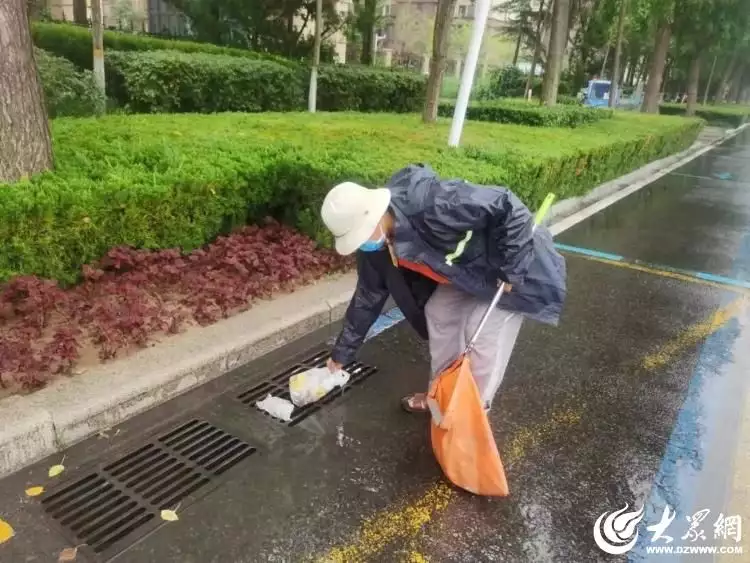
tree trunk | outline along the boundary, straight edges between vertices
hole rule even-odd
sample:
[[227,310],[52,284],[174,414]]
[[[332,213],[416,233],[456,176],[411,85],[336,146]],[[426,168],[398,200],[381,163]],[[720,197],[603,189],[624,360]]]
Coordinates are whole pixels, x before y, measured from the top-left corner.
[[709,76],[707,80],[705,89],[703,99],[702,105],[705,106],[707,104],[710,88],[712,82],[717,61],[718,55],[714,57]]
[[736,71],[732,80],[727,99],[727,101],[738,103],[740,99],[744,72],[744,65],[739,65]]
[[519,28],[517,40],[514,53],[512,64],[515,67],[518,61],[520,50],[523,34],[523,29],[525,22],[524,16],[519,21]]
[[659,105],[659,96],[668,52],[671,33],[671,24],[668,22],[662,22],[656,34],[654,50],[648,73],[648,77],[644,94],[644,99],[641,111],[645,113],[658,113]]
[[364,14],[361,15],[364,19],[361,30],[362,36],[362,42],[361,63],[365,65],[372,65],[374,61],[373,58],[374,45],[375,25],[377,6],[377,0],[364,0]]
[[74,22],[77,24],[88,25],[87,4],[87,0],[73,0],[73,14]]
[[599,75],[599,77],[603,79],[605,77],[606,67],[608,61],[609,55],[611,48],[612,47],[608,44],[605,52],[605,56],[603,60],[602,66]]
[[569,16],[570,0],[555,0],[553,15],[553,20],[547,62],[542,89],[542,102],[548,106],[555,106],[557,99],[557,95],[565,50],[567,43]]
[[0,4],[0,96],[0,182],[11,182],[51,168],[53,164],[51,141],[43,93],[35,63],[27,13],[27,4],[25,0],[3,0]]
[[740,53],[740,48],[737,48],[733,53],[731,58],[724,72],[715,92],[715,101],[718,103],[725,101],[729,84],[736,67]]
[[311,72],[310,84],[309,88],[308,107],[309,112],[315,113],[317,105],[317,87],[318,69],[320,61],[320,57],[322,38],[322,29],[323,25],[322,18],[322,0],[316,0],[316,9],[315,32],[314,42],[313,61]]
[[91,0],[92,24],[93,54],[93,72],[95,80],[104,97],[105,94],[105,73],[104,62],[103,39],[103,23],[102,0]]
[[637,79],[639,77],[640,67],[642,60],[640,55],[631,59],[629,66],[630,68],[627,84],[630,87],[634,87]]
[[[575,24],[576,32],[572,44],[570,59],[570,67],[574,69],[573,74],[575,83],[581,83],[585,78],[585,69],[589,50],[586,45],[584,39],[589,20],[588,14],[589,10],[587,2],[578,8],[578,21],[576,26]],[[591,4],[594,11],[598,5],[598,1]],[[574,10],[571,9],[571,17]]]
[[700,76],[701,58],[699,54],[694,54],[690,61],[688,73],[687,94],[687,103],[686,116],[694,116],[696,109]]
[[530,72],[528,76],[524,91],[524,97],[526,97],[528,92],[532,87],[538,61],[541,54],[542,36],[541,38],[542,27],[544,19],[544,10],[545,0],[541,0],[538,15],[535,34],[535,45]]
[[432,55],[430,59],[430,66],[425,104],[422,118],[424,123],[432,123],[436,121],[442,82],[447,60],[447,51],[456,0],[439,0],[434,23]]
[[609,107],[616,107],[616,105],[619,94],[621,79],[620,75],[621,73],[622,45],[624,32],[624,28],[627,10],[628,0],[621,0],[616,43],[613,73],[610,92],[610,96],[608,104]]
[[744,103],[745,99],[746,86],[748,81],[748,70],[747,65],[744,69],[741,79],[738,84],[738,88],[734,100],[736,104]]

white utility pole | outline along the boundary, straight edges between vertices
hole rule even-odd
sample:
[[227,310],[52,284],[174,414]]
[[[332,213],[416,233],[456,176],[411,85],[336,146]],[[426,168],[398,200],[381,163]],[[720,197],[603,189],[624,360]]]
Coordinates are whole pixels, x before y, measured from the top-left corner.
[[449,146],[457,148],[460,140],[473,82],[475,72],[490,8],[490,0],[477,0],[475,6],[475,14],[471,40],[466,56],[462,75],[449,138]]

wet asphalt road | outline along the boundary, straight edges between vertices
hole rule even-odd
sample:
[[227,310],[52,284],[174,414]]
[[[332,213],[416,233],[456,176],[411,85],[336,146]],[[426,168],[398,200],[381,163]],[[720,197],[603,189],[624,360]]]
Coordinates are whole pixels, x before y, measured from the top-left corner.
[[[125,492],[82,484],[63,511],[52,495],[91,474],[108,476],[109,464],[151,442],[191,420],[207,422],[257,449],[219,476],[203,473],[208,481],[176,505],[180,521],[167,523],[154,516],[95,555],[90,546],[80,547],[77,561],[234,563],[259,561],[566,562],[659,560],[645,554],[646,525],[656,524],[666,503],[679,512],[670,532],[678,544],[687,527],[685,516],[709,507],[712,515],[728,510],[739,417],[747,396],[750,340],[741,284],[750,280],[750,131],[745,133],[560,235],[558,241],[575,248],[568,257],[570,293],[560,328],[525,324],[491,417],[512,492],[508,499],[481,499],[452,489],[443,480],[429,449],[427,420],[400,412],[398,398],[425,386],[428,370],[426,348],[403,323],[367,342],[360,359],[379,371],[294,427],[286,427],[242,403],[237,397],[260,381],[323,347],[336,328],[323,331],[70,449],[65,455],[66,473],[53,484],[45,473],[63,457],[58,455],[0,482],[0,517],[13,524],[17,537],[0,547],[0,562],[54,561],[62,549],[82,542],[61,525],[68,516],[89,509],[86,526],[99,530],[99,540],[115,533],[107,525],[148,516]],[[595,545],[592,530],[598,516],[626,505],[646,506],[638,545],[627,555],[608,555]],[[155,482],[166,494],[187,470],[168,481],[160,481],[160,458],[145,459],[146,487]],[[26,486],[46,484],[45,505],[22,494]],[[713,515],[705,523],[709,545],[721,545],[712,540]],[[706,273],[704,277],[673,272],[674,268]],[[711,556],[681,560],[714,561]],[[737,280],[716,282],[711,275]]]

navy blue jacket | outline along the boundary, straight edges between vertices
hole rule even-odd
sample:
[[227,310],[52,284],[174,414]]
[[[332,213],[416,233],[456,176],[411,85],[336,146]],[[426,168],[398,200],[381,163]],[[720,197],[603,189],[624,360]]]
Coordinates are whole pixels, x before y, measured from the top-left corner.
[[[566,270],[564,258],[555,250],[550,232],[540,225],[532,236],[533,217],[528,208],[507,188],[481,186],[457,179],[441,180],[430,167],[422,165],[411,165],[397,172],[388,184],[391,194],[390,211],[394,218],[393,246],[398,258],[425,265],[463,291],[489,301],[497,290],[498,279],[512,284],[512,291],[502,297],[499,307],[547,324],[557,325],[566,294]],[[419,334],[427,338],[423,307],[436,287],[436,283],[410,271],[394,267],[386,249],[379,252],[357,252],[358,284],[345,317],[343,329],[331,354],[335,361],[345,364],[353,360],[367,333],[376,320],[390,295]]]

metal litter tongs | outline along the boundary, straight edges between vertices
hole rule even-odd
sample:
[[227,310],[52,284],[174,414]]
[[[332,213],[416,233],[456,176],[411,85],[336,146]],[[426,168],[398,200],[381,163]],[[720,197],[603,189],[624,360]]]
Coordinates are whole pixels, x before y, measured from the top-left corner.
[[[492,312],[497,306],[505,291],[506,282],[502,282],[499,287],[488,307],[480,321],[480,322],[465,349],[463,355],[466,356],[472,351],[481,332],[488,320]],[[537,226],[541,224],[552,205],[556,197],[554,194],[550,193],[546,197],[541,206],[535,215],[534,220],[534,224],[532,230],[532,237],[536,230]]]

